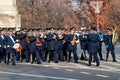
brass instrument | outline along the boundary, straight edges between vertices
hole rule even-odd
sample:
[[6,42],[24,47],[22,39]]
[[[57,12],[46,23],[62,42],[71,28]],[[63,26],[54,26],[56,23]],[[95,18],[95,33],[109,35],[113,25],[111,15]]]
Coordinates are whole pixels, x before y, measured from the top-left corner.
[[47,35],[45,34],[43,34],[43,38],[46,39],[47,37]]
[[71,45],[74,46],[76,42],[76,37],[75,34],[71,42]]
[[42,46],[42,42],[38,39],[40,38],[36,38],[36,46]]
[[66,41],[65,38],[64,40],[63,38],[63,45]]
[[30,40],[28,36],[26,38],[27,43],[30,43]]
[[63,39],[63,35],[61,34],[59,35],[58,36],[59,39]]
[[113,31],[112,42],[113,45],[117,45],[116,44],[118,37],[117,29],[119,29],[117,27],[113,27]]

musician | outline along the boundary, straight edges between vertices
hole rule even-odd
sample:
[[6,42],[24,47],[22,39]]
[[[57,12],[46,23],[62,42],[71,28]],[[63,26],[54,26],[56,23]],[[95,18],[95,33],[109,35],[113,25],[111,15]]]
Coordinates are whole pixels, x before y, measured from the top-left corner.
[[64,38],[63,39],[63,54],[65,58],[66,62],[68,58],[67,55],[67,48],[68,44],[67,40],[68,34],[67,30],[64,28],[62,28],[61,31]]
[[43,62],[45,61],[44,52],[44,46],[43,33],[41,28],[40,28],[38,29],[37,30],[36,42],[36,46],[37,50],[36,48],[36,53],[39,55],[37,56],[41,64],[41,58]]
[[62,33],[61,28],[56,29],[58,30],[57,33],[57,50],[59,57],[61,61],[64,61],[63,48],[63,40],[64,38]]
[[0,32],[0,61],[1,63],[2,59],[4,59],[4,63],[6,63],[6,39],[4,29],[1,29]]
[[109,56],[109,52],[111,51],[112,59],[113,57],[113,62],[117,62],[115,54],[115,50],[114,52],[115,48],[116,47],[112,44],[112,40],[113,34],[112,33],[112,29],[108,28],[107,29],[107,34],[104,35],[104,41],[106,48],[107,52],[105,58],[106,62],[107,61]]
[[29,62],[29,57],[28,48],[28,44],[26,40],[26,35],[27,37],[26,30],[27,29],[22,29],[20,32],[19,36],[18,34],[20,40],[20,44],[22,47],[21,54],[20,52],[21,56],[20,54],[21,60],[22,63],[24,58],[26,59],[26,62]]
[[100,60],[104,60],[102,54],[102,46],[104,34],[102,32],[98,32],[99,38],[100,36],[100,41],[98,43],[99,46],[98,51],[100,59]]
[[80,44],[82,50],[82,54],[81,55],[80,60],[87,60],[86,52],[85,51],[87,50],[88,42],[88,35],[86,31],[86,29],[82,28],[81,29],[81,35],[79,36]]
[[33,29],[31,30],[30,31],[30,35],[29,36],[30,42],[28,46],[29,51],[31,60],[31,64],[33,64],[35,61],[35,57],[37,61],[37,64],[40,64],[40,62],[38,58],[39,57],[36,52],[36,48],[37,50],[36,45],[36,31],[37,30]]
[[76,39],[77,41],[78,37],[74,34],[76,29],[75,27],[72,27],[70,30],[71,33],[68,35],[67,40],[68,44],[67,48],[68,52],[68,62],[72,61],[71,60],[71,53],[73,53],[74,61],[76,63],[78,63],[78,56],[76,51],[77,49]]
[[48,55],[48,47],[47,40],[47,36],[50,31],[50,28],[46,28],[46,30],[45,28],[43,33],[44,45],[44,51],[45,61],[47,61]]
[[12,33],[13,29],[12,28],[8,28],[10,29],[7,31],[9,31],[9,35],[6,36],[6,64],[9,64],[10,55],[12,55],[12,60],[11,58],[12,62],[12,65],[15,65],[15,52],[16,52],[14,48],[13,47],[15,43],[15,39],[16,40],[14,35],[13,37],[13,31]]
[[95,26],[91,26],[91,30],[88,34],[88,51],[89,55],[88,66],[91,66],[92,58],[93,55],[96,62],[96,66],[99,66],[100,63],[99,60],[97,52],[98,52],[98,43],[100,40],[98,33],[97,35],[97,30]]
[[50,28],[50,31],[47,36],[47,42],[49,54],[49,61],[47,62],[50,62],[52,58],[52,54],[53,56],[53,60],[56,62],[54,63],[58,63],[58,59],[57,48],[57,43],[56,39],[57,35],[54,33],[54,29],[52,28]]

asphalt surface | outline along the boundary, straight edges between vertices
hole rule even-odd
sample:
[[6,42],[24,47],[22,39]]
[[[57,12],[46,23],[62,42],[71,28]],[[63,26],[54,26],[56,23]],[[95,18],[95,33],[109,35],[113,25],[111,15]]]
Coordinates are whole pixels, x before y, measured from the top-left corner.
[[[53,62],[49,63],[45,62],[41,64],[37,64],[23,63],[16,63],[16,66],[12,66],[11,64],[7,65],[3,63],[0,63],[0,80],[120,80],[120,53],[119,55],[120,49],[120,44],[116,45],[116,51],[115,49],[117,60],[119,62],[112,62],[112,60],[111,55],[107,63],[106,61],[102,61],[100,62],[100,66],[98,67],[94,66],[97,64],[93,63],[92,62],[92,66],[85,66],[87,65],[87,61],[80,61],[79,59],[79,63],[75,63],[71,62],[70,63],[66,62],[55,63]],[[80,52],[81,52],[79,45],[78,46],[78,56],[80,56]],[[103,56],[105,52],[105,48],[103,44]]]

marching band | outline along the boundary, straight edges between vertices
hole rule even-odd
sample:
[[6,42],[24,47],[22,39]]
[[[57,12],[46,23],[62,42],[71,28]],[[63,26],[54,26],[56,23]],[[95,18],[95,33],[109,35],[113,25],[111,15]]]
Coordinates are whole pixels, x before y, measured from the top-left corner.
[[[70,28],[69,32],[66,32],[66,29],[62,28],[54,29],[56,28],[50,27],[52,28],[47,28],[44,30],[40,29],[42,28],[32,29],[25,29],[27,28],[22,29],[19,31],[15,31],[15,29],[13,28],[7,28],[9,29],[4,28],[0,29],[0,62],[3,62],[8,65],[11,60],[12,64],[12,65],[16,65],[16,63],[17,61],[29,63],[34,64],[32,63],[40,64],[47,61],[49,63],[52,61],[56,62],[54,63],[59,63],[59,61],[66,61],[71,62],[73,59],[74,63],[78,63],[79,57],[77,53],[77,43],[75,43],[79,40],[82,52],[80,58],[80,60],[83,60],[88,61],[88,66],[90,66],[92,61],[92,57],[96,62],[96,66],[99,66],[100,64],[100,60],[106,60],[107,62],[109,53],[111,50],[112,59],[113,57],[113,62],[117,62],[114,50],[115,50],[114,46],[116,46],[112,44],[112,37],[113,39],[112,29],[108,28],[106,34],[104,34],[101,32],[97,32],[97,30],[95,26],[91,26],[91,30],[89,31],[88,31],[85,29],[81,29],[81,32],[77,32],[80,34],[78,35],[76,35],[76,28],[74,27]],[[103,59],[102,50],[102,44],[104,41],[106,48],[106,54],[105,59]],[[99,53],[99,57],[98,55]]]

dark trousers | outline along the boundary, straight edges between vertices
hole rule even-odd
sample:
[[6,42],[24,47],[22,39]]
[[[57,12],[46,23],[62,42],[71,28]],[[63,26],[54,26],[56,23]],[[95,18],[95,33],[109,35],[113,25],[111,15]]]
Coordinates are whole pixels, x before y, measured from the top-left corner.
[[94,57],[94,58],[97,64],[99,64],[99,59],[97,53],[89,53],[89,61],[88,61],[91,66],[92,58],[93,55]]
[[6,53],[6,63],[9,64],[9,60],[11,57],[12,64],[15,64],[15,52],[10,52],[12,53]]
[[36,52],[30,52],[30,55],[31,63],[32,65],[35,61]]
[[22,51],[22,54],[25,56],[26,62],[29,62],[29,54],[27,49],[26,49]]
[[5,64],[6,62],[6,52],[5,48],[2,48],[0,52],[0,62],[3,61],[4,61]]
[[53,55],[53,59],[54,61],[58,61],[58,55],[56,50],[49,50],[49,62],[52,58],[52,54]]
[[36,54],[36,56],[38,60],[36,61],[41,61],[41,58],[44,62],[45,61],[44,52],[42,49],[37,49]]
[[102,52],[102,43],[99,44],[99,49],[98,50],[99,56],[101,60],[103,59]]
[[108,50],[110,49],[107,49],[107,53],[105,55],[105,59],[107,62],[109,55],[109,54],[111,50],[111,54],[114,62],[115,59],[116,60],[114,49]]
[[48,59],[48,54],[49,56],[48,51],[48,49],[46,47],[44,51],[46,52],[44,52],[45,60],[46,62]]
[[64,60],[63,50],[61,49],[57,50],[57,51],[59,55],[59,59],[61,60]]
[[71,53],[73,53],[74,61],[77,61],[78,59],[77,53],[76,50],[69,50],[68,53],[68,58],[69,62],[71,58]]
[[87,60],[87,57],[84,49],[82,49],[82,51],[81,55],[80,60]]

